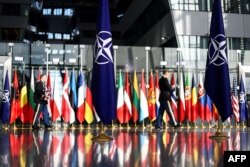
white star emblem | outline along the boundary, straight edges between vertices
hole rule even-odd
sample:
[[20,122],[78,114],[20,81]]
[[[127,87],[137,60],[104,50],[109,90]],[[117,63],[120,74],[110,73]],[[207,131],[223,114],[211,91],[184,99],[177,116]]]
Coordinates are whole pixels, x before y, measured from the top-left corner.
[[227,63],[228,59],[227,58],[227,46],[225,36],[222,34],[220,34],[215,37],[216,38],[211,38],[211,42],[209,46],[209,54],[208,52],[209,60],[209,65],[212,64],[216,66],[219,66],[224,64]]
[[9,102],[9,91],[7,90],[5,90],[3,91],[2,102],[6,103]]
[[239,102],[241,103],[245,103],[246,96],[244,92],[240,92],[240,97]]
[[95,50],[95,63],[100,64],[98,65],[106,64],[110,62],[113,63],[113,59],[111,50],[112,48],[112,40],[111,33],[107,31],[100,31],[96,37]]

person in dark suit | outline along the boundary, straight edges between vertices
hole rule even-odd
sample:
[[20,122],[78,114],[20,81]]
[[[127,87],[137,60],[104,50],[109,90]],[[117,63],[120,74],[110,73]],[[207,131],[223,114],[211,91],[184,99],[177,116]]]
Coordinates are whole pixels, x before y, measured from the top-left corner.
[[170,124],[175,127],[179,127],[181,125],[177,124],[177,123],[175,119],[174,114],[172,111],[170,104],[172,89],[171,85],[170,85],[168,80],[169,74],[170,73],[166,70],[164,70],[163,73],[162,77],[159,79],[159,83],[160,93],[159,98],[160,106],[158,114],[156,120],[155,128],[157,129],[161,129],[162,127],[162,119],[165,109],[170,119]]
[[46,75],[42,74],[40,77],[40,80],[36,83],[35,88],[34,97],[34,101],[36,104],[36,110],[35,115],[33,121],[33,129],[40,129],[39,125],[38,127],[38,122],[41,111],[43,115],[43,121],[46,129],[53,128],[50,123],[49,118],[49,114],[47,108],[48,101],[49,99],[49,95],[47,91],[46,90],[46,83],[47,79]]

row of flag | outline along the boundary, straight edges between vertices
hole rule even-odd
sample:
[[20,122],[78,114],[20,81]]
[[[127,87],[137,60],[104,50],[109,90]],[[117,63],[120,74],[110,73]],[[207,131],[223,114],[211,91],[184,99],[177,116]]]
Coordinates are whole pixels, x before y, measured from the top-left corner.
[[[77,83],[75,77],[75,71],[72,69],[70,78],[66,69],[62,80],[57,70],[53,78],[53,87],[51,83],[50,71],[48,74],[47,85],[47,91],[51,97],[48,103],[48,108],[52,122],[54,122],[62,119],[63,122],[72,124],[76,121],[82,124],[85,120],[89,125],[95,120],[100,121],[98,114],[94,111],[91,87],[91,72],[84,73],[81,71],[78,72]],[[124,77],[120,70],[117,81],[117,103],[116,117],[119,123],[136,123],[141,122],[148,117],[151,122],[156,119],[159,108],[159,103],[158,98],[160,92],[158,82],[160,77],[157,70],[154,76],[151,71],[148,83],[148,89],[145,81],[144,70],[142,70],[140,82],[138,82],[136,70],[133,74],[132,83],[130,80],[130,75],[127,71]],[[196,85],[194,74],[192,75],[191,84],[188,72],[184,77],[180,77],[179,94],[176,96],[176,82],[174,73],[173,72],[170,81],[173,91],[171,97],[171,107],[178,122],[182,123],[186,121],[196,123],[199,119],[203,122],[209,122],[218,120],[219,116],[216,108],[209,97],[205,92],[203,84],[203,77],[201,73],[199,75],[199,83]],[[18,117],[24,123],[32,123],[35,110],[35,104],[33,99],[35,82],[34,71],[32,68],[29,85],[27,84],[24,71],[22,77],[21,87],[19,89],[18,74],[16,70],[14,72],[12,98],[10,98],[10,89],[8,76],[6,72],[1,108],[0,116],[2,123],[13,123]],[[232,106],[236,122],[245,122],[247,119],[247,110],[246,95],[243,81],[241,77],[239,93],[237,89],[236,78],[234,75],[232,93]],[[164,118],[165,123],[169,120],[166,114]],[[63,85],[61,90],[58,85]],[[38,73],[38,80],[40,74]],[[185,79],[185,85],[183,81]]]
[[163,132],[161,136],[156,133],[138,133],[124,132],[114,133],[113,136],[114,140],[100,144],[91,140],[94,135],[90,132],[84,132],[72,131],[60,133],[61,132],[51,133],[46,131],[43,133],[29,133],[23,132],[16,134],[12,132],[9,134],[4,134],[0,136],[0,141],[5,145],[1,149],[0,158],[3,159],[2,163],[10,164],[10,166],[29,166],[31,163],[39,166],[42,159],[44,166],[129,166],[140,166],[144,167],[149,166],[167,166],[171,162],[175,166],[221,166],[223,155],[225,150],[236,151],[249,149],[248,143],[250,139],[247,133],[235,132],[231,131],[227,132],[230,137],[228,140],[225,140],[218,144],[217,142],[209,139],[213,132],[203,132],[199,133],[190,131],[191,132]]
[[[178,104],[173,100],[171,104],[177,119],[180,123],[186,120],[191,122],[195,122],[199,114],[202,120],[205,119],[210,120],[212,116],[217,119],[220,115],[222,121],[226,120],[234,113],[237,123],[241,117],[241,121],[245,119],[245,115],[242,110],[238,112],[240,109],[237,104],[237,94],[233,92],[233,99],[230,93],[230,84],[227,51],[227,46],[225,34],[220,0],[214,0],[213,5],[210,29],[207,60],[204,85],[207,95],[200,96],[198,101],[195,87],[192,83],[192,88],[185,83],[185,92],[183,89],[183,79],[181,76],[179,87]],[[87,108],[93,112],[83,111],[78,108],[76,116],[74,112],[78,106],[82,106],[84,99],[82,98],[76,101],[77,95],[75,84],[69,85],[69,80],[67,74],[64,75],[63,84],[63,92],[61,104],[61,109],[59,106],[59,99],[52,96],[51,103],[52,109],[52,121],[57,120],[61,116],[64,122],[72,123],[76,120],[75,116],[81,117],[78,121],[84,118],[88,123],[93,121],[94,110],[104,124],[109,124],[115,117],[116,103],[113,55],[112,44],[112,37],[110,25],[109,8],[108,0],[100,0],[98,17],[97,22],[97,28],[95,48],[95,53],[93,59],[92,87],[91,88],[93,104],[87,104]],[[125,92],[119,86],[118,107],[117,117],[121,124],[129,120],[135,123],[149,116],[151,121],[154,120],[157,114],[157,97],[159,92],[157,88],[153,88],[154,81],[149,79],[149,89],[146,96],[144,81],[140,87],[140,92],[137,80],[136,73],[134,73],[132,92],[127,91],[128,86],[125,84]],[[7,123],[10,114],[10,123],[18,117],[24,122],[29,122],[33,116],[31,111],[33,110],[32,97],[28,98],[26,85],[23,79],[20,97],[20,110],[16,112],[8,112],[10,105],[9,103],[10,95],[5,86],[3,96],[3,104],[2,108],[9,114],[2,110],[1,117],[3,123]],[[86,120],[84,112],[92,114]],[[244,101],[241,106],[246,109],[246,100],[240,100]],[[70,82],[74,82],[73,77]],[[121,97],[123,92],[124,97]],[[211,112],[213,107],[214,112]],[[200,103],[199,107],[196,106]],[[216,82],[214,78],[218,80]],[[78,97],[84,97],[81,95]],[[132,96],[132,102],[130,98]],[[12,104],[12,109],[14,108]]]

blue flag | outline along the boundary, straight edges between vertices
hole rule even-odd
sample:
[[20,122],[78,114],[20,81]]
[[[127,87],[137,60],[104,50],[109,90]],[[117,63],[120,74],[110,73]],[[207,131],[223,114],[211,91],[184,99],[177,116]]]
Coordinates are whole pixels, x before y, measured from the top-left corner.
[[6,73],[4,85],[3,96],[2,94],[1,108],[0,117],[3,124],[9,123],[10,117],[10,88],[9,84],[8,71],[6,71]]
[[97,26],[97,30],[95,46],[95,52],[93,60],[92,86],[93,102],[95,110],[101,120],[105,124],[110,124],[115,117],[116,106],[116,102],[114,70],[113,58],[112,41],[112,36],[110,30],[110,26],[109,9],[108,0],[100,0],[99,7],[99,12]]
[[74,72],[74,69],[71,73],[70,80],[70,93],[69,97],[71,105],[73,109],[76,109],[78,100],[77,99],[76,84]]
[[248,121],[247,120],[247,113],[248,115],[247,109],[247,105],[246,100],[247,102],[245,88],[244,83],[241,75],[240,85],[240,89],[239,92],[240,96],[239,101],[240,122]]
[[209,96],[216,107],[221,117],[222,121],[224,121],[232,115],[232,111],[231,98],[230,89],[229,70],[228,65],[227,48],[226,37],[225,37],[223,21],[221,7],[221,0],[214,0],[213,5],[211,24],[210,29],[210,33],[208,51],[206,67],[205,80],[205,88],[206,92]]

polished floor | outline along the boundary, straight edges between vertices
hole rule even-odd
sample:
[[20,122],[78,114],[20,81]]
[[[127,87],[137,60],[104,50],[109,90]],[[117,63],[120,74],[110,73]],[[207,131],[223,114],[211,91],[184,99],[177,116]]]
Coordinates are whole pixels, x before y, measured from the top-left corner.
[[100,131],[96,129],[79,129],[57,130],[39,130],[19,129],[15,130],[11,129],[6,130],[0,129],[0,166],[23,167],[51,167],[56,167],[60,166],[71,167],[81,166],[86,167],[94,166],[107,167],[117,167],[121,166],[130,167],[158,167],[162,166],[167,167],[202,167],[209,166],[214,167],[219,166],[223,166],[223,155],[225,150],[250,150],[250,128],[230,128],[224,129],[225,134],[230,138],[220,141],[210,139],[209,137],[215,134],[216,128],[178,128],[180,129],[168,128],[163,130],[145,129],[107,129],[105,133],[114,138],[108,142],[101,143],[91,140]]

